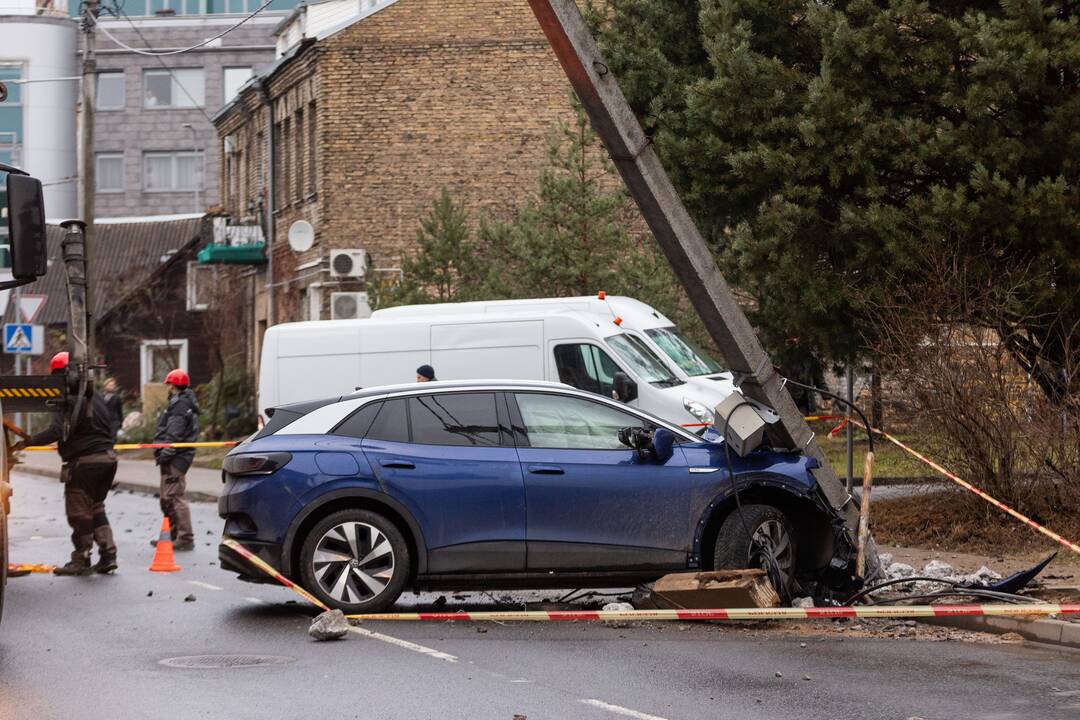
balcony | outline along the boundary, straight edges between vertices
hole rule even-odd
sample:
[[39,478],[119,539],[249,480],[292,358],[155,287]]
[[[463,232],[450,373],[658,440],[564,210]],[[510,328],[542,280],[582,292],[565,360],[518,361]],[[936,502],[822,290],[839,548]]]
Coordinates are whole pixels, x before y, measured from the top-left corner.
[[230,225],[225,217],[215,217],[213,221],[213,241],[197,253],[197,262],[201,264],[260,265],[267,262],[265,251],[266,245],[261,226],[250,224]]

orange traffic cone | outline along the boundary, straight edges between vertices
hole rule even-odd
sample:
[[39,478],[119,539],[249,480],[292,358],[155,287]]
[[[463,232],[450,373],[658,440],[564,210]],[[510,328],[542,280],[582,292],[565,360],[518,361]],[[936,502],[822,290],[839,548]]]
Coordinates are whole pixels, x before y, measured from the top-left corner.
[[176,564],[174,555],[170,524],[168,517],[164,516],[161,531],[158,542],[156,546],[155,555],[149,571],[154,572],[175,572],[181,570],[180,566]]

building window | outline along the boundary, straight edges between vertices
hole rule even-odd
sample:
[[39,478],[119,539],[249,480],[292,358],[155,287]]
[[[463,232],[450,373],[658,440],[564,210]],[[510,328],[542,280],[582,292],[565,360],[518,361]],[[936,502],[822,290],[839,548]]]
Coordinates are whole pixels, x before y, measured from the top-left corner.
[[123,71],[99,72],[97,76],[96,99],[96,110],[119,110],[125,107],[125,75]]
[[144,179],[143,186],[146,191],[195,191],[201,187],[203,168],[202,152],[197,151],[175,151],[171,152],[144,152]]
[[124,190],[124,153],[96,153],[96,189],[100,192],[115,192]]
[[308,150],[307,161],[308,161],[307,184],[307,191],[310,195],[316,192],[317,148],[316,109],[316,103],[310,103],[308,111],[308,141],[307,139]]
[[140,371],[141,385],[161,383],[170,371],[177,368],[188,368],[188,339],[155,340],[143,340],[140,349]]
[[293,161],[294,199],[299,200],[303,198],[304,192],[304,183],[303,183],[305,163],[305,159],[303,151],[304,131],[304,115],[303,110],[298,110],[295,117],[295,125],[294,138],[295,140]]
[[187,291],[186,302],[188,311],[203,311],[209,308],[216,290],[217,270],[215,266],[202,264],[195,262],[187,262]]
[[252,67],[225,67],[223,73],[223,102],[226,104],[233,100],[241,88],[252,76]]
[[144,70],[144,107],[149,108],[173,108],[200,107],[205,104],[205,74],[203,68],[184,68],[171,70],[158,69]]

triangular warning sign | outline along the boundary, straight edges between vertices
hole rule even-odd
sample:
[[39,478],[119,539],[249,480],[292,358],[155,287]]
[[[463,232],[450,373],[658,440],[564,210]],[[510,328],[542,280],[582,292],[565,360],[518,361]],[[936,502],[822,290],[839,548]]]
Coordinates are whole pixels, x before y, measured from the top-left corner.
[[32,343],[31,339],[26,333],[22,325],[17,325],[14,330],[7,344],[10,349],[28,349],[32,347]]
[[22,294],[19,298],[19,310],[22,317],[22,322],[27,323],[33,323],[36,317],[47,300],[47,295],[41,294]]

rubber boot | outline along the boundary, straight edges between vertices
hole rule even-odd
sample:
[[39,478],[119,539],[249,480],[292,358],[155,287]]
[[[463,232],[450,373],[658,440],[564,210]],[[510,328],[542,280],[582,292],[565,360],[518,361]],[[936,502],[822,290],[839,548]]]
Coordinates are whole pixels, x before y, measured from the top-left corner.
[[55,568],[53,572],[58,576],[85,576],[91,574],[94,570],[90,563],[88,554],[76,552],[72,554],[72,559],[65,565]]
[[107,574],[116,571],[118,567],[116,559],[116,552],[110,553],[102,553],[97,564],[93,568],[94,571],[100,574]]

